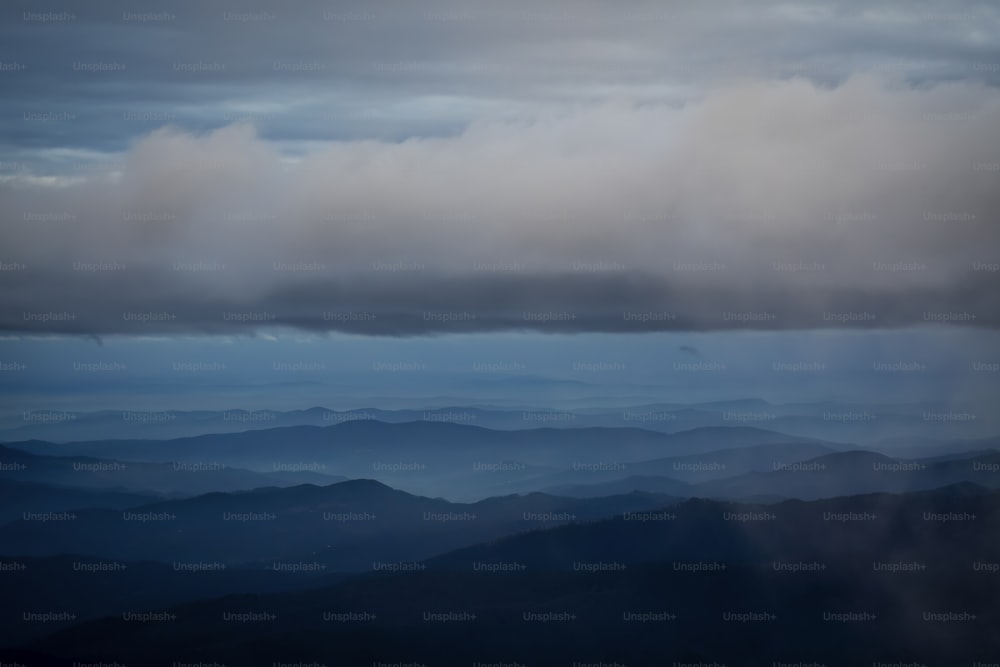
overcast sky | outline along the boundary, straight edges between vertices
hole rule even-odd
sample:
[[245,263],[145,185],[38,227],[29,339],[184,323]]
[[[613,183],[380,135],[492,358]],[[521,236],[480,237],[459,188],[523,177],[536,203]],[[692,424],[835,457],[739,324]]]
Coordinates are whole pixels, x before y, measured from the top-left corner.
[[137,7],[132,2],[5,2],[0,30],[0,218],[0,327],[8,333],[141,334],[185,333],[242,334],[278,327],[400,336],[485,331],[600,332],[889,328],[933,324],[995,328],[1000,320],[1000,93],[1000,6],[984,2],[664,2],[346,3],[299,0],[281,4],[184,1]]

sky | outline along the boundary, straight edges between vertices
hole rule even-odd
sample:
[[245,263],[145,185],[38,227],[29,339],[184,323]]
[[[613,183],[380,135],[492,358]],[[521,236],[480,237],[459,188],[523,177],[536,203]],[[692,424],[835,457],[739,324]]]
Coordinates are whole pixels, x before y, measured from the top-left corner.
[[[483,393],[455,379],[479,359],[509,360],[551,380],[593,360],[624,365],[600,381],[658,385],[667,395],[883,395],[889,387],[845,370],[881,359],[926,359],[959,378],[945,383],[929,372],[906,386],[913,395],[997,397],[995,376],[969,369],[998,361],[996,328],[1000,322],[1000,7],[987,2],[546,2],[243,2],[185,0],[137,7],[132,2],[6,2],[0,11],[0,365],[4,396],[80,397],[99,388],[108,403],[131,400],[139,387],[164,386],[159,396],[184,393],[168,365],[183,359],[217,359],[231,345],[240,383],[285,385],[274,364],[301,357],[336,370],[386,396],[402,387],[398,374],[372,374],[367,366],[383,359],[429,359],[421,377],[429,392]],[[751,369],[784,358],[837,360],[819,388]],[[740,382],[677,376],[672,362],[707,354],[750,369]],[[86,359],[126,359],[137,372],[100,377],[60,371]],[[314,404],[300,387],[280,400]]]

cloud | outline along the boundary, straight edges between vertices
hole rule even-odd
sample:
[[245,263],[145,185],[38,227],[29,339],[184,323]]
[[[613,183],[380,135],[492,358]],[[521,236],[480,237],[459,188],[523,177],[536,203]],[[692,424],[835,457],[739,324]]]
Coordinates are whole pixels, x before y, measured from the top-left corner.
[[455,135],[485,113],[516,115],[544,103],[570,109],[615,96],[631,96],[648,102],[683,104],[738,79],[782,79],[798,76],[829,85],[861,73],[897,76],[914,85],[962,79],[1000,85],[999,6],[975,0],[884,0],[877,6],[854,0],[826,3],[762,0],[751,7],[733,0],[709,0],[697,3],[553,1],[541,6],[529,0],[503,2],[436,0],[418,5],[400,0],[353,1],[297,0],[293,3],[175,0],[163,9],[138,8],[129,0],[64,0],[55,11],[40,9],[34,0],[9,0],[0,18],[6,115],[0,116],[0,145],[32,162],[38,148],[68,146],[118,151],[131,139],[170,121],[194,132],[215,129],[244,118],[258,123],[265,138],[291,141]]
[[913,87],[860,75],[833,87],[802,79],[739,82],[715,87],[699,102],[677,106],[621,100],[569,111],[542,108],[531,118],[478,120],[457,136],[390,142],[367,140],[320,143],[293,158],[243,123],[199,135],[164,127],[134,143],[109,172],[59,187],[2,182],[3,243],[0,324],[5,331],[78,333],[251,332],[274,326],[393,335],[523,329],[555,332],[893,327],[942,322],[995,327],[1000,315],[996,220],[1000,205],[1000,97],[995,89],[970,82]]

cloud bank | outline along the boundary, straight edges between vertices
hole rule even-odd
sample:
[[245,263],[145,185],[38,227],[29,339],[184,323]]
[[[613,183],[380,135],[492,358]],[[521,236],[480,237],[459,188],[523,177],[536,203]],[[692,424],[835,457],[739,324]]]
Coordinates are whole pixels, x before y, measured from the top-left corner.
[[556,332],[887,327],[943,323],[995,327],[1000,319],[1000,231],[1000,96],[995,88],[968,82],[916,87],[865,75],[827,86],[805,79],[740,81],[714,87],[699,101],[678,106],[621,99],[575,109],[554,109],[514,120],[488,118],[472,123],[458,136],[389,141],[364,140],[318,143],[292,157],[242,123],[198,135],[165,126],[140,139],[107,167],[67,181],[40,182],[10,177],[0,184],[3,248],[0,258],[0,329],[13,332],[128,333],[175,332],[250,332],[273,326],[392,335],[527,329]]

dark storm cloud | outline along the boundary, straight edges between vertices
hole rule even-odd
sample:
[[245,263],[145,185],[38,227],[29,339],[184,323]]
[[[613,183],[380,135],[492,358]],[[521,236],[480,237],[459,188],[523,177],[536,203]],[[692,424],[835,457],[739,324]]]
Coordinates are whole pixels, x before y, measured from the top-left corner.
[[200,333],[250,334],[263,328],[283,326],[307,330],[398,336],[507,330],[531,330],[555,333],[737,330],[742,329],[775,330],[829,328],[890,328],[937,321],[991,327],[1000,324],[996,295],[1000,282],[994,278],[967,281],[948,292],[930,289],[878,294],[840,290],[813,290],[807,296],[776,286],[762,285],[751,293],[681,282],[670,284],[651,276],[633,277],[564,276],[484,277],[404,279],[366,283],[317,280],[249,301],[199,296],[198,291],[159,298],[149,296],[159,285],[151,275],[145,282],[132,276],[113,286],[104,281],[67,276],[62,288],[42,301],[26,297],[5,300],[4,328],[9,331],[101,334]]

